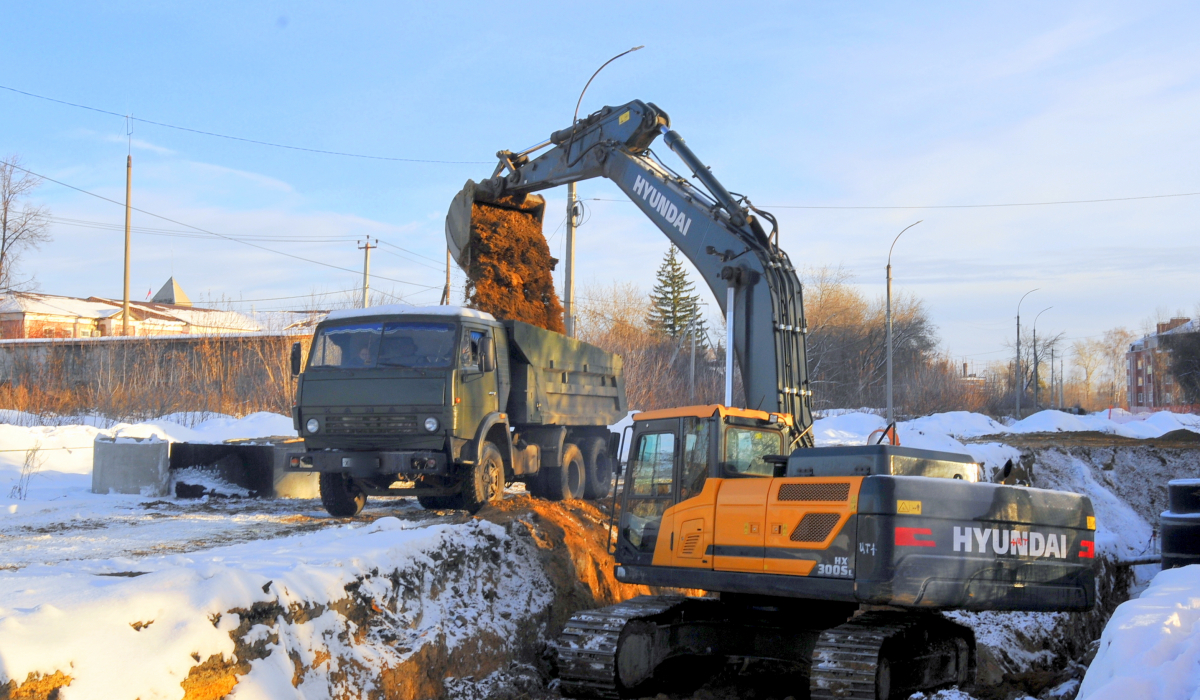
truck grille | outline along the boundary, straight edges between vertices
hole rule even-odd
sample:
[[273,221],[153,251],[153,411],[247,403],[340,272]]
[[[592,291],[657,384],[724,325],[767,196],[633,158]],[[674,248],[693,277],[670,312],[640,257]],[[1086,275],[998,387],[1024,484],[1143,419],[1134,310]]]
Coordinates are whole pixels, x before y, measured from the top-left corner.
[[357,415],[330,415],[325,418],[325,430],[327,434],[336,435],[383,435],[399,433],[410,433],[415,431],[417,426],[417,420],[415,416],[409,415],[383,415],[359,414]]
[[777,496],[777,501],[816,501],[821,502],[844,501],[848,499],[850,484],[842,481],[842,483],[799,483],[781,484]]
[[828,536],[839,521],[841,516],[836,513],[806,513],[789,537],[794,542],[814,543],[823,542]]

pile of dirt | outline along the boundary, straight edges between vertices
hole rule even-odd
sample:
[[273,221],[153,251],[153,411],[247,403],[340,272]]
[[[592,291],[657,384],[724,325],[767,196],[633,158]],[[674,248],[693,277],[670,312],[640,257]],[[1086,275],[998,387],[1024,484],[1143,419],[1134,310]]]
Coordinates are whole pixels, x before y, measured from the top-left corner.
[[59,697],[59,690],[71,683],[71,677],[57,671],[52,674],[45,675],[30,673],[25,682],[18,684],[14,679],[0,686],[0,700],[54,700]]
[[544,205],[540,197],[530,195],[519,201],[511,197],[500,198],[495,204],[474,203],[472,207],[472,231],[465,258],[467,278],[466,297],[468,306],[491,314],[499,319],[517,320],[558,332],[564,332],[563,308],[555,292],[552,272],[558,261],[550,255],[548,245],[542,233],[541,219],[530,211],[536,203]]

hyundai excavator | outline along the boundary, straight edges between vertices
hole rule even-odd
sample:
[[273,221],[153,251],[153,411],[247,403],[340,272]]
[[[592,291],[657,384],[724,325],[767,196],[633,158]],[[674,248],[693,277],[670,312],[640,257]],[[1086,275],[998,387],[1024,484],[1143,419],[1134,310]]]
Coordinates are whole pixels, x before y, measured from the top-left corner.
[[[725,405],[693,406],[635,414],[616,530],[615,577],[624,583],[708,591],[709,596],[649,595],[574,615],[553,645],[561,691],[568,697],[618,698],[643,696],[677,669],[713,669],[730,660],[782,665],[803,681],[790,694],[822,699],[888,700],[952,685],[968,688],[975,680],[975,638],[971,629],[942,615],[941,611],[1086,611],[1094,606],[1094,514],[1087,496],[986,482],[972,457],[890,444],[814,448],[801,285],[788,255],[780,248],[775,217],[728,191],[671,128],[668,115],[654,104],[635,100],[619,107],[605,107],[526,152],[501,151],[492,178],[468,183],[453,201],[446,222],[450,249],[459,251],[469,243],[471,227],[499,211],[530,211],[539,190],[596,177],[611,179],[693,263],[726,314],[730,363],[736,359],[744,383],[744,408],[732,407],[731,366],[727,364]],[[672,170],[649,149],[659,135],[684,164],[691,179]]]

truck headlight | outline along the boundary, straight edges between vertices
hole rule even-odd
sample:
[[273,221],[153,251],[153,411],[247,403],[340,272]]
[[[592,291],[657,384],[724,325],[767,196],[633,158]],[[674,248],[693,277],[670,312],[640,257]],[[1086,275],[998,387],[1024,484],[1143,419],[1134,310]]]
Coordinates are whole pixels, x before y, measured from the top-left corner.
[[439,420],[435,417],[430,417],[425,419],[424,424],[424,428],[429,432],[435,432],[439,427]]
[[308,432],[314,434],[318,432],[320,427],[319,421],[315,418],[310,418],[306,423],[306,428]]

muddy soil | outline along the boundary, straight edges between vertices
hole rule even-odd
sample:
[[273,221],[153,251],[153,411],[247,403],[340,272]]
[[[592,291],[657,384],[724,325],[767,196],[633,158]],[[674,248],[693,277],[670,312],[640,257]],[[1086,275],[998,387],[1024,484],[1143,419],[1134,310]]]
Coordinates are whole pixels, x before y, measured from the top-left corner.
[[[519,205],[510,196],[497,201],[498,207],[474,203],[472,213],[472,232],[468,246],[466,271],[467,275],[466,301],[468,306],[491,314],[499,319],[517,320],[558,332],[563,332],[563,308],[555,291],[552,272],[558,261],[551,255],[539,220],[529,213],[501,207]],[[520,206],[530,206],[527,201]]]

